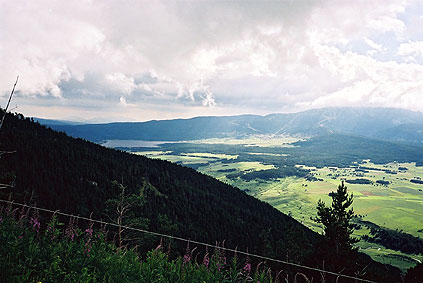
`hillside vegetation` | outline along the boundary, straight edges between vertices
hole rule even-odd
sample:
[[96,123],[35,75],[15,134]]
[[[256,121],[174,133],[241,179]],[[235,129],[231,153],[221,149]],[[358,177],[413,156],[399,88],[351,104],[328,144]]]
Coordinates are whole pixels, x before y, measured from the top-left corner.
[[[401,241],[394,240],[390,233],[379,233],[384,239],[370,242],[366,241],[372,236],[369,229],[357,229],[355,235],[367,240],[357,243],[361,250],[379,262],[392,264],[405,271],[423,259],[420,249],[413,249],[420,244],[416,237],[421,237],[422,233],[421,223],[423,194],[421,185],[423,174],[423,155],[420,147],[339,134],[330,134],[300,141],[285,137],[252,137],[236,139],[210,139],[197,141],[159,144],[156,148],[120,147],[126,150],[151,157],[167,160],[188,166],[239,188],[264,201],[316,231],[322,231],[321,227],[309,219],[316,215],[316,204],[319,199],[329,200],[332,191],[344,180],[348,185],[348,189],[354,194],[354,210],[361,218],[378,225],[379,229],[385,228],[401,231]],[[391,246],[388,242],[404,242],[410,239],[406,253],[400,253],[397,245]]]
[[423,113],[391,108],[334,108],[315,109],[296,113],[282,114],[272,114],[264,116],[254,115],[248,115],[217,117],[197,117],[189,119],[181,119],[140,122],[126,122],[102,124],[66,125],[52,121],[41,121],[45,124],[50,124],[53,128],[67,133],[75,137],[80,137],[97,142],[116,139],[131,140],[181,141],[211,138],[234,137],[240,137],[248,135],[277,135],[282,134],[300,136],[313,136],[331,133],[340,133],[392,141],[421,145],[423,140]]
[[[90,224],[84,229],[77,226],[68,225],[63,229],[64,223],[60,223],[55,216],[42,225],[46,229],[40,229],[39,217],[32,215],[37,212],[23,209],[16,210],[9,206],[0,205],[0,240],[2,244],[0,248],[0,282],[143,282],[147,283],[158,282],[248,282],[252,280],[263,282],[275,282],[274,274],[268,273],[265,268],[252,269],[250,262],[241,261],[236,257],[227,262],[224,254],[221,250],[217,249],[209,254],[202,254],[199,262],[194,261],[194,257],[198,256],[199,252],[188,250],[183,258],[169,259],[168,252],[164,247],[159,246],[142,257],[133,249],[118,248],[113,244],[106,241],[104,230],[94,230]],[[279,272],[280,279],[286,275]]]
[[[213,244],[217,241],[222,242],[227,246],[293,262],[320,266],[324,260],[318,251],[320,236],[285,214],[231,186],[191,169],[164,161],[151,159],[104,147],[79,139],[75,139],[46,128],[25,118],[21,114],[8,115],[1,133],[0,148],[11,153],[3,155],[0,162],[1,182],[11,185],[1,191],[1,197],[5,200],[11,193],[14,200],[23,202],[29,201],[39,206],[71,213],[98,218],[114,219],[113,209],[125,187],[125,198],[131,199],[132,207],[128,213],[128,224],[134,224],[138,227]],[[398,270],[371,261],[369,257],[358,255],[357,266],[348,267],[347,272],[353,273],[366,267],[365,277],[383,280],[397,281],[399,274]],[[136,241],[125,243],[139,246],[137,251],[144,253],[158,245],[160,239],[149,237],[142,237]],[[174,242],[174,254],[183,254],[183,247]]]
[[210,243],[226,241],[227,245],[254,252],[263,252],[265,243],[270,243],[269,255],[288,254],[290,259],[301,261],[313,252],[312,245],[318,236],[291,218],[281,213],[266,203],[259,201],[239,190],[193,170],[164,161],[151,159],[107,148],[79,139],[74,139],[32,122],[20,116],[8,116],[2,132],[0,147],[4,150],[17,152],[2,156],[0,172],[4,172],[3,178],[15,183],[15,187],[1,194],[4,199],[11,191],[15,200],[27,200],[31,197],[39,206],[87,216],[93,211],[95,218],[104,217],[107,200],[117,198],[120,192],[116,181],[127,187],[127,193],[141,195],[144,201],[133,214],[134,218],[145,218],[145,228],[160,232],[171,232],[176,235]]

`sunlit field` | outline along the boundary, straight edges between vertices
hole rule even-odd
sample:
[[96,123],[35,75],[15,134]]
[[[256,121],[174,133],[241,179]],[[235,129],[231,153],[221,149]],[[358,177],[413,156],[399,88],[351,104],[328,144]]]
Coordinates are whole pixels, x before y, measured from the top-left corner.
[[[356,214],[360,216],[357,221],[368,221],[385,228],[396,229],[419,237],[423,237],[423,184],[419,183],[423,176],[423,167],[416,166],[415,162],[391,162],[383,164],[376,164],[368,159],[364,159],[359,162],[352,162],[350,166],[326,166],[318,167],[307,164],[294,164],[295,169],[308,171],[307,176],[282,176],[275,178],[245,178],[251,173],[260,171],[273,170],[285,165],[273,161],[285,158],[296,158],[284,149],[298,147],[295,143],[300,139],[286,137],[278,138],[264,138],[255,137],[247,139],[212,139],[182,144],[163,144],[156,150],[135,151],[134,153],[170,161],[190,167],[237,187],[249,194],[269,203],[281,211],[289,215],[310,228],[321,233],[323,229],[310,218],[316,215],[316,203],[320,199],[327,203],[331,202],[330,194],[343,180],[354,197],[353,207]],[[414,265],[416,261],[423,260],[422,256],[410,255],[388,249],[380,245],[361,240],[358,244],[359,248],[380,262],[390,263],[404,269]],[[369,234],[369,228],[363,226],[353,234],[357,237]],[[231,148],[224,148],[230,144]],[[271,147],[273,152],[267,151]]]

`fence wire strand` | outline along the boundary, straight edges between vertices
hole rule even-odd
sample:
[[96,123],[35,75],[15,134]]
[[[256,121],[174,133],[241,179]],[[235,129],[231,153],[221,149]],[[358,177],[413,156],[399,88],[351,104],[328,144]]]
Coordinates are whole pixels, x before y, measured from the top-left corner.
[[260,259],[283,264],[312,271],[324,273],[339,277],[356,280],[363,282],[377,283],[374,281],[360,278],[338,273],[321,269],[303,265],[282,260],[272,258],[260,255],[242,251],[235,249],[223,247],[180,237],[165,234],[132,227],[127,226],[95,219],[67,213],[61,212],[58,210],[53,210],[29,205],[7,200],[0,199],[0,203],[1,202],[37,210],[59,215],[70,217],[104,225],[125,229],[161,237],[180,241],[194,244],[240,254]]

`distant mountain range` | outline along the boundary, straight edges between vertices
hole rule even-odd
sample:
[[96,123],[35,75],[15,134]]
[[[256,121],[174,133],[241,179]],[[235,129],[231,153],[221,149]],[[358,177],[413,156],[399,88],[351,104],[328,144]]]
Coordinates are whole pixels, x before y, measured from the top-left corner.
[[35,122],[39,122],[40,124],[47,125],[78,125],[85,124],[87,123],[71,121],[63,120],[58,120],[39,118],[33,117],[33,119]]
[[316,109],[296,113],[282,114],[272,114],[264,116],[254,115],[249,115],[214,117],[197,117],[189,119],[155,120],[144,122],[123,122],[103,124],[92,124],[72,125],[64,123],[53,123],[48,120],[37,119],[42,124],[47,125],[56,130],[63,131],[72,136],[79,137],[96,142],[116,139],[170,141],[191,140],[209,138],[232,137],[239,137],[257,134],[273,135],[316,136],[329,133],[341,133],[391,141],[418,144],[423,144],[423,113],[400,109],[388,108],[363,108],[336,107]]

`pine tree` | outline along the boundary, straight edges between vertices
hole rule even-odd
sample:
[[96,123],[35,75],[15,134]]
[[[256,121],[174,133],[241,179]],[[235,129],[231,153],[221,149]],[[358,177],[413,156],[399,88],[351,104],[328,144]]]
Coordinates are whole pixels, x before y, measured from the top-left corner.
[[353,194],[349,195],[346,187],[343,182],[338,187],[337,191],[330,194],[332,198],[332,207],[327,207],[325,203],[321,200],[318,201],[317,210],[317,217],[313,218],[315,222],[323,224],[325,238],[328,245],[332,252],[335,251],[337,256],[346,256],[356,249],[352,246],[359,241],[351,236],[354,230],[354,225],[351,221],[354,216],[353,207],[349,208],[353,202]]

